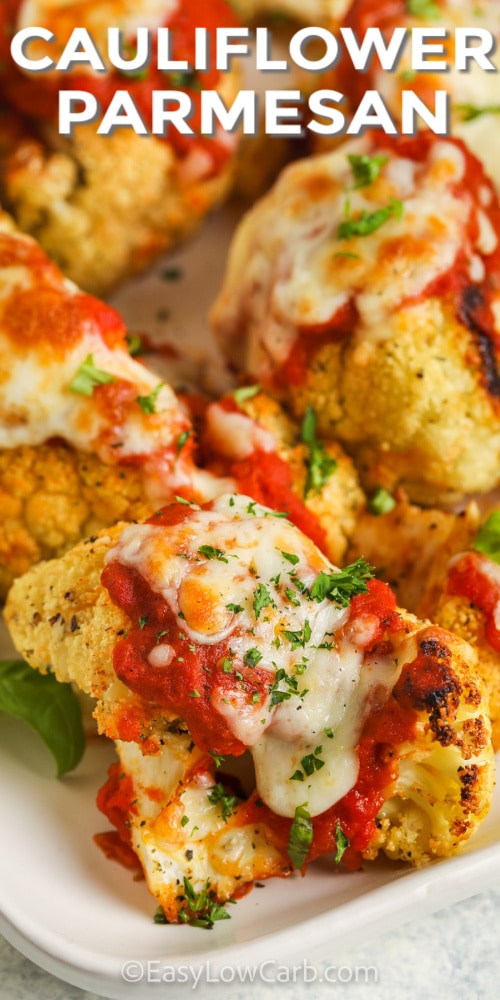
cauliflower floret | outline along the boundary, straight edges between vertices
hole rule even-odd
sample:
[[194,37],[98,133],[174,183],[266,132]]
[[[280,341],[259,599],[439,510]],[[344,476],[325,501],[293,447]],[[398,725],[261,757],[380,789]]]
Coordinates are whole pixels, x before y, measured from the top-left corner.
[[[338,847],[339,828],[349,841],[343,860],[352,868],[381,851],[417,863],[454,853],[472,834],[490,806],[493,777],[493,756],[486,707],[475,673],[475,654],[464,641],[397,608],[388,586],[372,579],[363,562],[339,572],[297,528],[247,497],[230,494],[203,506],[175,503],[138,525],[118,526],[78,546],[59,560],[39,565],[13,584],[4,614],[15,645],[32,666],[76,683],[98,700],[96,715],[100,730],[119,741],[120,771],[128,777],[130,796],[118,828],[131,830],[132,845],[169,920],[180,919],[190,893],[210,892],[212,903],[224,902],[234,893],[235,883],[292,871],[290,845],[297,814],[307,801],[310,842],[298,866]],[[256,792],[231,806],[235,818],[223,815],[222,798],[232,794],[230,784],[212,769],[220,757],[239,757],[248,750],[254,760]],[[172,898],[176,879],[191,887]]]
[[[96,90],[105,111],[113,93],[125,87],[137,104],[147,128],[151,126],[152,91],[168,87],[188,93],[194,104],[194,120],[198,114],[199,91],[203,88],[216,90],[225,104],[231,105],[240,87],[239,72],[233,67],[223,75],[214,69],[202,74],[174,73],[170,81],[156,68],[154,51],[147,76],[123,74],[109,66],[104,76],[79,70],[64,74],[51,72],[33,77],[19,71],[6,50],[3,68],[3,102],[19,120],[4,119],[0,127],[0,196],[23,230],[34,235],[67,275],[84,289],[103,295],[126,278],[145,269],[154,259],[186,237],[227,193],[231,185],[238,135],[218,133],[206,139],[196,134],[184,137],[171,126],[166,136],[136,134],[132,129],[118,128],[108,135],[97,135],[95,123],[76,127],[71,138],[57,134],[57,95],[63,76],[66,87]],[[39,0],[30,12],[36,23],[53,31],[60,49],[74,27],[86,27],[105,59],[107,26],[118,23],[133,47],[136,27],[142,18],[152,30],[167,23],[175,38],[184,38],[182,57],[194,55],[194,26],[207,23],[215,46],[214,22],[230,27],[235,21],[233,11],[220,0],[208,0],[194,9],[188,2],[156,4],[156,11],[141,11],[144,2],[132,6],[124,0],[109,5],[97,0],[75,5],[56,5]],[[22,11],[14,10],[3,30],[11,35],[12,23],[21,28]],[[52,59],[58,56],[52,45],[46,48]]]
[[426,134],[408,140],[368,135],[326,155],[310,158],[286,168],[273,190],[245,216],[234,238],[224,283],[213,311],[214,330],[233,363],[276,392],[301,417],[311,405],[317,410],[319,434],[339,440],[355,458],[363,484],[369,492],[381,484],[392,491],[399,482],[412,499],[427,505],[456,498],[470,491],[487,491],[499,481],[500,433],[496,344],[498,327],[498,239],[500,212],[494,193],[480,166],[460,142]]
[[376,514],[370,508],[362,510],[351,537],[351,542],[346,557],[349,562],[354,561],[362,555],[377,568],[377,575],[388,583],[396,594],[400,605],[421,616],[433,618],[432,608],[425,610],[422,606],[423,595],[429,589],[429,582],[442,562],[446,547],[452,549],[457,542],[457,533],[462,530],[467,534],[478,529],[479,513],[476,503],[472,503],[460,514],[434,508],[423,508],[410,503],[402,490],[393,499],[394,507],[386,513]]

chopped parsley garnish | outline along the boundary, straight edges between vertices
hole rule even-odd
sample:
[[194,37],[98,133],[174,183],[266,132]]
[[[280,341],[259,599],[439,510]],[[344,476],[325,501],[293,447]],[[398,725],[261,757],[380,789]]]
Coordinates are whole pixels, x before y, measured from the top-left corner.
[[289,562],[293,565],[297,565],[300,561],[300,557],[293,553],[289,553],[282,550],[278,550],[281,554],[284,559]]
[[182,89],[199,90],[201,89],[201,82],[197,70],[192,68],[187,70],[169,71],[168,74],[171,83],[174,88]]
[[337,821],[336,830],[336,842],[337,850],[335,858],[335,862],[338,863],[341,861],[346,849],[351,845],[348,837],[347,837],[342,828],[339,821]]
[[406,6],[408,13],[423,19],[434,20],[441,20],[441,11],[438,5],[432,0],[407,0]]
[[[179,920],[183,923],[202,928],[211,929],[216,921],[230,919],[230,915],[225,909],[223,905],[216,902],[216,892],[210,888],[210,879],[207,879],[203,888],[199,893],[195,891],[189,879],[184,876],[184,891],[186,906],[179,910]],[[230,898],[228,902],[235,903]]]
[[224,755],[222,755],[212,750],[207,751],[212,757],[215,763],[216,768],[221,767],[225,759]]
[[183,448],[186,443],[193,433],[192,430],[187,430],[182,432],[179,437],[177,442],[176,453],[178,457]]
[[467,122],[475,119],[485,114],[496,114],[500,113],[500,105],[493,105],[477,106],[470,104],[455,104],[454,109],[460,113],[463,121]]
[[472,544],[473,549],[486,555],[496,563],[500,563],[500,511],[494,511],[488,518],[477,534]]
[[194,691],[188,692],[188,696],[192,698],[198,699],[201,697],[199,692],[196,688],[192,690]]
[[[179,503],[184,505],[193,506],[197,507],[198,505],[191,501],[179,495],[175,495],[175,500]],[[184,556],[182,557],[190,558],[181,553],[177,554]]]
[[142,340],[140,336],[136,334],[130,334],[126,336],[126,341],[129,353],[133,357],[137,356],[141,354],[143,350]]
[[231,611],[236,614],[244,611],[244,607],[238,604],[234,603],[231,603],[226,605],[227,609]]
[[223,551],[219,549],[209,545],[203,545],[198,548],[198,552],[203,555],[209,560],[216,559],[222,562],[228,563],[228,559],[225,555]]
[[180,821],[182,827],[186,826],[189,822],[189,818],[187,815],[183,815]]
[[304,624],[304,629],[295,631],[287,630],[283,630],[282,634],[292,645],[292,651],[293,651],[300,647],[304,648],[309,641],[312,633],[310,624],[307,619]]
[[388,162],[389,156],[381,154],[376,154],[372,157],[366,154],[350,154],[348,158],[355,182],[354,189],[359,189],[368,186],[375,181],[384,165]]
[[254,592],[253,605],[255,616],[258,619],[262,610],[267,607],[274,607],[276,606],[267,588],[264,584],[260,583]]
[[327,738],[332,739],[334,738],[334,733],[332,728],[330,727],[325,727],[323,731]]
[[270,701],[270,708],[282,702],[290,699],[294,695],[299,695],[297,678],[289,676],[282,667],[276,671],[274,683],[269,687]]
[[374,577],[374,570],[362,556],[360,558],[340,571],[332,573],[320,572],[313,585],[310,592],[310,598],[320,602],[325,599],[333,601],[343,607],[347,607],[353,597],[367,592],[367,581]]
[[339,240],[348,240],[358,236],[363,237],[371,234],[377,230],[386,222],[391,218],[401,219],[404,209],[403,203],[399,200],[392,198],[387,206],[382,207],[370,213],[363,209],[356,217],[351,216],[350,202],[346,201],[345,212],[345,218],[339,225],[337,235]]
[[136,401],[139,405],[144,414],[149,415],[156,413],[156,404],[158,396],[165,383],[160,382],[150,394],[146,396],[140,396],[136,397]]
[[320,770],[325,766],[325,762],[320,756],[323,749],[321,745],[320,745],[315,748],[313,753],[304,756],[301,760],[301,764],[302,770],[299,769],[295,771],[290,780],[304,781],[306,776],[309,777],[315,772]]
[[300,869],[303,867],[313,840],[313,826],[310,814],[307,808],[308,803],[306,802],[301,805],[296,807],[293,821],[290,828],[287,851],[290,859],[295,868]]
[[306,459],[307,472],[304,489],[304,498],[308,496],[311,491],[318,493],[328,480],[337,467],[337,462],[329,455],[324,443],[316,438],[317,417],[313,406],[307,406],[301,430],[301,441],[308,446],[308,455]]
[[149,619],[148,616],[142,617],[139,616],[139,626],[140,630],[144,629]]
[[229,794],[221,783],[218,783],[211,787],[207,796],[210,803],[214,805],[220,804],[222,818],[226,824],[228,819],[232,816],[235,806],[238,805],[239,800],[237,796]]
[[233,395],[234,400],[239,404],[251,399],[260,392],[260,385],[256,384],[249,386],[243,386],[234,390]]
[[112,383],[116,381],[115,377],[106,371],[99,369],[95,366],[92,354],[89,354],[85,360],[80,366],[73,380],[70,385],[70,391],[90,397],[93,395],[94,389],[98,386]]
[[263,659],[262,655],[256,647],[247,650],[244,656],[244,664],[252,668],[253,668]]
[[234,668],[233,667],[233,663],[231,659],[227,657],[224,657],[222,661],[222,669],[224,673],[228,674],[232,672]]
[[393,496],[384,487],[378,487],[369,502],[369,508],[372,514],[379,516],[390,513],[396,507],[396,502]]

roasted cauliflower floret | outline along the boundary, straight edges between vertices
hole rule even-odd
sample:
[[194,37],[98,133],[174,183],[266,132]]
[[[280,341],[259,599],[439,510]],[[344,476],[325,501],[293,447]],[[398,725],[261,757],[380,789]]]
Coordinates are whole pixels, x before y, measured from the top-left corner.
[[333,562],[342,563],[346,549],[365,501],[353,463],[338,443],[320,441],[316,435],[316,415],[311,411],[301,427],[288,418],[278,403],[267,394],[256,391],[258,387],[244,387],[219,402],[210,404],[206,410],[200,435],[202,463],[221,477],[230,477],[235,489],[270,507],[286,511],[293,522],[320,546]]
[[276,391],[300,417],[313,405],[320,435],[339,440],[354,457],[367,490],[404,486],[410,498],[427,505],[455,498],[469,491],[486,491],[498,482],[500,439],[497,362],[499,207],[493,190],[480,165],[459,141],[427,135],[400,140],[368,135],[326,155],[307,159],[287,168],[272,191],[245,216],[234,238],[224,283],[213,310],[214,330],[233,363]]
[[4,593],[12,579],[41,558],[59,554],[91,531],[122,518],[133,519],[179,491],[197,495],[192,458],[191,426],[187,414],[170,388],[129,354],[123,321],[115,310],[79,290],[67,280],[31,238],[17,232],[9,216],[0,212],[0,469],[0,593]]
[[[486,707],[475,674],[475,655],[465,642],[396,608],[390,588],[374,579],[363,560],[339,572],[295,526],[247,497],[229,493],[201,507],[187,503],[171,504],[140,525],[118,526],[50,563],[37,566],[11,587],[5,617],[16,647],[35,668],[54,671],[59,680],[72,680],[98,699],[96,715],[101,731],[119,740],[120,772],[128,776],[131,795],[116,826],[131,830],[131,843],[169,920],[182,919],[187,897],[173,898],[174,879],[186,879],[195,895],[209,888],[216,904],[232,896],[239,872],[243,884],[275,874],[282,875],[337,847],[341,830],[347,866],[355,867],[381,850],[417,863],[453,853],[473,832],[489,808],[493,778],[493,755]],[[213,769],[226,758],[242,756],[248,749],[255,769],[256,793],[233,802],[234,820],[223,813],[222,799],[233,794],[226,780]],[[291,846],[299,812],[312,834],[300,861]],[[153,865],[160,849],[160,867]],[[197,818],[191,827],[190,809]]]
[[499,549],[499,514],[495,509],[479,530],[480,516],[474,504],[465,517],[459,518],[446,544],[437,551],[420,604],[421,612],[467,641],[476,650],[478,658],[478,670],[489,696],[494,746],[500,749],[500,631],[497,626],[498,609],[500,600],[500,571],[496,559]]
[[[187,137],[171,127],[166,137],[137,135],[133,130],[119,128],[109,135],[96,135],[96,123],[78,126],[70,138],[58,134],[57,120],[58,89],[62,87],[94,91],[103,104],[103,113],[115,92],[125,87],[138,105],[145,124],[150,128],[152,91],[168,88],[184,90],[194,102],[194,120],[198,114],[199,89],[215,89],[229,106],[239,90],[239,74],[234,68],[223,74],[216,71],[214,52],[211,56],[212,69],[191,79],[189,73],[172,75],[170,80],[155,68],[155,46],[147,75],[121,73],[110,66],[104,77],[81,68],[68,73],[23,74],[6,54],[3,69],[3,101],[22,122],[13,126],[7,120],[0,128],[0,196],[23,230],[35,236],[68,277],[94,294],[105,294],[122,280],[146,268],[153,260],[189,234],[230,189],[237,135],[219,133],[206,139],[195,133]],[[29,21],[53,31],[61,49],[74,27],[86,27],[105,59],[107,27],[118,23],[134,48],[136,24],[142,22],[152,29],[166,25],[172,29],[174,57],[188,59],[194,56],[194,26],[208,26],[215,46],[215,25],[230,26],[236,22],[231,7],[220,0],[194,4],[178,0],[150,5],[143,0],[132,7],[124,0],[111,4],[93,0],[81,5],[51,2],[38,0],[30,6]],[[24,11],[19,0],[7,0],[10,14],[4,30],[24,27]],[[54,44],[46,49],[54,59]]]
[[[348,561],[354,561],[362,555],[377,568],[377,575],[389,584],[396,594],[399,604],[422,617],[433,617],[432,610],[423,611],[422,600],[447,548],[451,551],[456,543],[459,530],[468,533],[477,529],[479,522],[479,513],[476,504],[472,503],[460,514],[435,508],[423,508],[410,503],[403,492],[399,491],[393,499],[394,506],[385,513],[374,513],[372,507],[378,493],[373,494],[367,509],[362,510],[353,532],[347,554]],[[440,592],[442,582],[437,586]]]

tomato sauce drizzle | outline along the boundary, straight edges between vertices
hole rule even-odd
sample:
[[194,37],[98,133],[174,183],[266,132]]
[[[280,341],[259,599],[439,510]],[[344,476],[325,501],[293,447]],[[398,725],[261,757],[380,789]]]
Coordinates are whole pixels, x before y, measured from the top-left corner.
[[489,560],[479,552],[469,552],[464,555],[453,565],[449,571],[447,583],[447,593],[465,598],[482,610],[486,618],[485,627],[485,636],[491,647],[500,653],[500,630],[497,626],[496,619],[496,613],[500,606],[500,583],[493,580],[486,574],[485,569]]
[[[167,136],[156,136],[169,142],[183,158],[196,146],[204,152],[211,164],[211,171],[214,175],[221,170],[231,154],[231,144],[217,137],[205,137],[198,135],[201,125],[201,106],[200,91],[216,89],[222,75],[216,68],[216,30],[218,26],[231,27],[240,24],[233,9],[225,0],[204,0],[200,2],[181,0],[179,8],[161,25],[171,30],[171,58],[177,61],[186,60],[190,65],[195,62],[195,27],[205,27],[209,33],[209,70],[182,74],[180,83],[175,74],[159,71],[156,66],[157,42],[153,33],[151,62],[144,74],[127,74],[114,69],[99,75],[81,72],[38,74],[35,80],[21,72],[9,57],[4,76],[4,87],[9,100],[22,114],[55,121],[58,114],[58,92],[63,89],[91,91],[105,109],[117,91],[125,89],[130,93],[146,125],[152,127],[152,93],[156,90],[180,90],[190,95],[193,103],[193,114],[188,122],[195,135],[183,135],[171,124]],[[15,23],[21,0],[7,0],[9,6],[0,22],[3,48],[8,48],[5,43],[11,25]]]

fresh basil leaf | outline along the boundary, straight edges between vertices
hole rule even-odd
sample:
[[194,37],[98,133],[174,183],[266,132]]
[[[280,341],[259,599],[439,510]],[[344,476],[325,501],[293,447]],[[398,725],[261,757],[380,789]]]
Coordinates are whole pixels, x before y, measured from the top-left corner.
[[80,704],[70,684],[58,682],[52,674],[42,675],[23,661],[7,660],[0,662],[0,710],[13,717],[25,721],[41,738],[55,759],[58,777],[75,768],[81,759],[85,748],[85,741],[82,723]]

